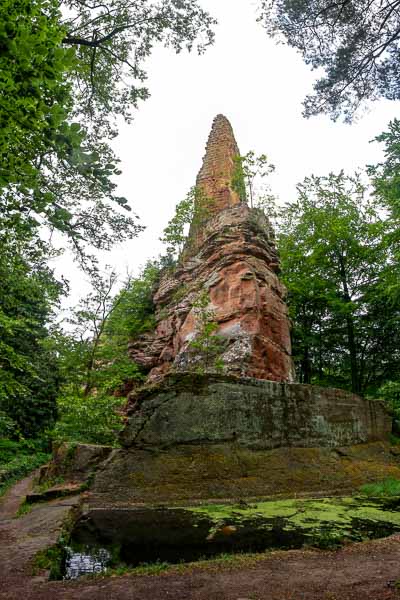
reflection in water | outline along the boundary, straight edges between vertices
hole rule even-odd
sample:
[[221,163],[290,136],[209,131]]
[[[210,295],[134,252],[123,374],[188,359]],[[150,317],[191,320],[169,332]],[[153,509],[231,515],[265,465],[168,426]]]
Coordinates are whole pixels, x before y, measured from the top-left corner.
[[111,555],[109,551],[103,548],[99,548],[95,549],[88,546],[83,548],[80,552],[76,552],[71,548],[67,546],[66,550],[65,571],[64,578],[69,580],[77,578],[83,575],[97,574],[105,571],[111,559]]

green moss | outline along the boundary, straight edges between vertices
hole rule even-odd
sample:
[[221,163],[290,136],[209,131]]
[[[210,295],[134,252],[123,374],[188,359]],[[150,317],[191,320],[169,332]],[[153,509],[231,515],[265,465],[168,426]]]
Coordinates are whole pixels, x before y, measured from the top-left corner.
[[321,547],[328,545],[327,538],[329,538],[329,545],[332,546],[332,540],[337,540],[347,537],[358,539],[368,524],[373,531],[375,524],[378,531],[385,524],[391,529],[400,530],[400,513],[395,510],[387,510],[379,503],[348,497],[348,498],[313,500],[282,500],[267,502],[261,502],[251,505],[207,505],[186,509],[197,515],[203,515],[208,517],[212,523],[209,534],[214,535],[218,532],[223,532],[224,527],[229,525],[237,528],[238,533],[250,526],[259,532],[272,530],[278,524],[282,531],[301,531],[318,545],[321,541]]
[[52,477],[46,480],[42,483],[36,486],[35,485],[34,491],[38,493],[44,493],[48,490],[54,486],[64,484],[65,480],[63,476],[59,476],[55,477]]
[[111,576],[121,576],[131,574],[139,576],[142,575],[158,575],[166,571],[172,567],[169,563],[161,561],[157,561],[153,563],[145,563],[138,566],[134,568],[124,565],[119,566],[111,569],[107,569],[105,574]]
[[205,558],[197,561],[178,564],[172,564],[162,561],[156,561],[153,563],[144,563],[134,567],[130,567],[126,565],[121,565],[117,567],[108,569],[103,574],[97,575],[110,577],[130,575],[131,576],[156,576],[162,574],[173,574],[178,573],[180,574],[196,570],[216,571],[224,569],[252,566],[264,559],[268,553],[238,553],[234,554],[226,553],[222,553],[212,558]]
[[177,303],[185,297],[188,293],[189,288],[188,285],[184,284],[180,286],[173,292],[172,299],[173,304]]
[[56,544],[38,552],[34,557],[32,565],[32,574],[36,575],[42,571],[49,571],[49,580],[59,580],[62,576],[62,566],[65,553],[64,547],[60,544]]
[[25,500],[26,501],[22,502],[17,511],[15,515],[15,519],[21,517],[30,512],[31,512],[35,505],[34,503],[29,503]]

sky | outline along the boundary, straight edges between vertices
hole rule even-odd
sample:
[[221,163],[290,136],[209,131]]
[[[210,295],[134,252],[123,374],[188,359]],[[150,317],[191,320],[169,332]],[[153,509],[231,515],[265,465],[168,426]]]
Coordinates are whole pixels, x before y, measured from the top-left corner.
[[[283,204],[296,198],[296,184],[311,174],[322,175],[343,170],[348,173],[382,160],[382,147],[377,143],[371,143],[374,137],[386,129],[388,122],[399,114],[399,102],[380,101],[372,103],[353,125],[332,122],[327,116],[302,118],[302,100],[311,90],[316,75],[304,63],[295,50],[270,40],[256,18],[256,3],[248,0],[200,0],[201,5],[218,19],[215,43],[200,57],[195,52],[177,54],[166,48],[156,47],[147,62],[148,86],[152,97],[140,105],[132,124],[120,123],[119,135],[112,145],[120,159],[119,193],[125,196],[146,230],[133,240],[121,244],[100,257],[101,263],[112,265],[124,277],[127,272],[136,275],[147,260],[163,252],[163,244],[158,240],[178,204],[194,184],[199,170],[213,119],[220,112],[230,119],[242,155],[253,149],[258,154],[265,153],[277,169],[271,179],[272,190]],[[71,294],[68,302],[74,304],[89,288],[69,256],[65,255],[57,265],[57,271],[70,280]]]

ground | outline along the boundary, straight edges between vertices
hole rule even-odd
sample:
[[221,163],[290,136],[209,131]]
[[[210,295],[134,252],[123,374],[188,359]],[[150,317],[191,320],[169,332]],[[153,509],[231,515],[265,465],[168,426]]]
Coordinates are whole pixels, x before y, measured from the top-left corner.
[[18,519],[13,518],[31,485],[32,479],[27,478],[9,490],[0,505],[0,600],[68,600],[72,599],[89,600],[187,600],[398,600],[400,595],[395,582],[400,579],[400,535],[396,534],[386,539],[349,545],[335,552],[304,550],[271,552],[256,561],[243,562],[240,566],[219,565],[215,568],[187,568],[168,572],[155,576],[136,576],[130,575],[81,580],[73,583],[47,581],[45,573],[32,576],[32,556],[39,550],[47,547],[56,541],[60,524],[70,509],[77,501],[77,497],[49,502]]

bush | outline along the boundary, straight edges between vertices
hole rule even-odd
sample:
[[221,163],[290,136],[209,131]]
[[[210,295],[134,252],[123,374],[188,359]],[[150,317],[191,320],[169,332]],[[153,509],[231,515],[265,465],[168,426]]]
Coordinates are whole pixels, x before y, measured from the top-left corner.
[[4,438],[8,438],[16,434],[18,429],[16,424],[5,412],[0,410],[0,443]]
[[50,455],[42,449],[44,444],[42,440],[30,441],[16,441],[4,438],[0,440],[0,496],[2,496],[9,487],[17,481],[27,475],[32,471],[48,461]]
[[390,381],[381,386],[378,392],[379,397],[383,399],[386,403],[389,409],[393,412],[394,416],[397,420],[400,420],[400,382],[396,381]]
[[82,395],[65,392],[58,400],[58,407],[59,419],[53,431],[54,438],[59,440],[111,445],[116,445],[116,439],[122,425],[122,414],[119,412],[124,399],[102,393],[94,393],[86,397]]
[[381,482],[371,484],[367,484],[363,485],[360,489],[361,493],[369,497],[385,497],[400,496],[400,480],[389,478]]

